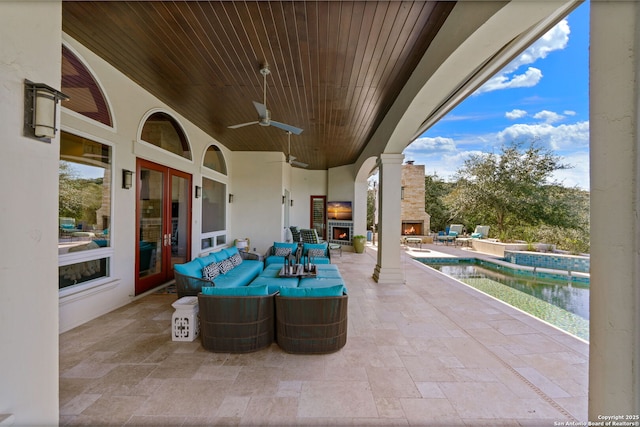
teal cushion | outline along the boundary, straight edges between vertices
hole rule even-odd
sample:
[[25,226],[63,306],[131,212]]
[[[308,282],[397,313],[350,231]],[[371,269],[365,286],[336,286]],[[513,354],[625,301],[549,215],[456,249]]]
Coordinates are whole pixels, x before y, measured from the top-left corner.
[[235,246],[233,246],[222,250],[221,252],[225,253],[227,258],[229,258],[236,254],[238,254],[238,248]]
[[324,242],[326,243],[313,244],[309,243],[304,243],[303,246],[303,251],[302,255],[306,256],[309,249],[320,249],[324,251],[326,251],[328,246],[328,243]]
[[482,233],[472,233],[471,236],[473,238],[480,238],[482,237]]
[[247,286],[237,287],[223,288],[212,286],[202,286],[202,294],[206,295],[225,296],[264,296],[268,295],[268,288],[266,284],[262,286]]
[[174,264],[174,270],[182,275],[200,278],[202,277],[202,266],[200,262],[196,260],[194,260],[187,263],[181,264]]
[[221,250],[221,251],[216,252],[212,255],[214,256],[216,262],[220,262],[228,258],[226,253],[225,252]]
[[450,231],[448,235],[450,236],[457,237],[458,233],[454,231]]
[[196,258],[196,260],[200,263],[202,267],[205,267],[215,262],[219,262],[219,261],[214,253],[211,253],[205,256]]
[[302,297],[331,297],[342,296],[344,287],[343,285],[335,285],[337,286],[325,287],[317,287],[319,288],[307,287],[302,288],[300,287],[295,288],[281,287],[280,290],[280,296],[287,297],[301,298]]
[[289,248],[294,255],[297,250],[298,245],[299,244],[295,243],[277,242],[273,242],[274,254],[271,255],[275,255],[275,249],[278,248]]

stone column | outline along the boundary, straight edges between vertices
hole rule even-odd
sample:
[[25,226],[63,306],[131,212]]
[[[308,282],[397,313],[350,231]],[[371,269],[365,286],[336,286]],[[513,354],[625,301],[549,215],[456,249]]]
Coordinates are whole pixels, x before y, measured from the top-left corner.
[[379,214],[379,236],[377,264],[372,277],[380,284],[404,283],[404,276],[401,268],[400,247],[401,223],[401,200],[400,195],[403,154],[381,154],[378,163],[380,185],[379,186],[378,210]]
[[602,421],[599,417],[607,415],[640,415],[640,325],[640,268],[639,185],[640,49],[640,3],[633,1],[592,1],[591,5],[590,72],[591,248],[589,392],[589,420]]

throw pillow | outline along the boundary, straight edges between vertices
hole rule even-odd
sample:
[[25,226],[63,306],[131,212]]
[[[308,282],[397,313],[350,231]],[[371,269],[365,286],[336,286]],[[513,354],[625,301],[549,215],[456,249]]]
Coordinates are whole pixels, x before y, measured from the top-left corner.
[[205,279],[213,281],[220,273],[219,264],[220,263],[214,262],[202,268],[202,277]]
[[240,254],[238,253],[236,253],[228,259],[232,260],[231,261],[234,267],[240,265],[242,262],[242,258]]
[[325,250],[323,249],[309,249],[308,252],[308,256],[316,258],[317,257],[324,257],[325,255]]
[[287,256],[292,253],[290,248],[278,247],[274,247],[275,251],[274,255],[277,256]]
[[221,275],[226,273],[234,268],[233,264],[229,258],[227,258],[219,263],[219,267]]

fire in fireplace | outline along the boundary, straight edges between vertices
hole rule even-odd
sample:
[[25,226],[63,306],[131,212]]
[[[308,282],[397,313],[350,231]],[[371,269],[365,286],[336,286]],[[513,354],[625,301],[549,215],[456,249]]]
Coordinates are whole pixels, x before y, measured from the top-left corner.
[[402,234],[405,235],[423,235],[423,222],[417,222],[403,221],[402,224]]
[[334,226],[332,230],[333,230],[333,234],[332,239],[335,240],[340,240],[349,241],[350,239],[349,232],[349,228],[347,227],[338,227]]

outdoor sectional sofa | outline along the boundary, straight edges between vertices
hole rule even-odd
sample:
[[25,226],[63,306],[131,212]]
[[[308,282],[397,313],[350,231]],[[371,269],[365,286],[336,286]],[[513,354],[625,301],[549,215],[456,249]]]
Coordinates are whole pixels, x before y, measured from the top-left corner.
[[279,277],[281,264],[272,264],[263,269],[261,260],[244,260],[232,269],[238,269],[235,275],[228,276],[231,271],[219,275],[211,281],[202,277],[204,268],[209,264],[233,257],[238,253],[236,248],[231,248],[194,260],[189,263],[175,265],[175,272],[178,296],[197,295],[199,300],[200,334],[203,347],[209,351],[236,353],[252,352],[269,346],[275,339],[283,350],[290,353],[303,354],[328,353],[337,351],[345,345],[347,330],[347,306],[348,300],[345,283],[336,265],[328,264],[316,265],[316,274],[299,277]]
[[[215,263],[224,266],[224,271],[220,270],[220,273],[213,279],[216,287],[229,288],[246,286],[254,280],[262,271],[264,266],[263,262],[257,259],[250,259],[254,256],[251,253],[241,252],[235,247],[230,247],[203,257],[199,257],[187,263],[174,265],[174,273],[177,293],[179,298],[186,296],[196,296],[200,293],[203,286],[210,286],[213,282],[203,277],[203,268]],[[236,260],[241,257],[241,262],[234,265],[231,260]],[[233,265],[227,270],[230,262]]]

